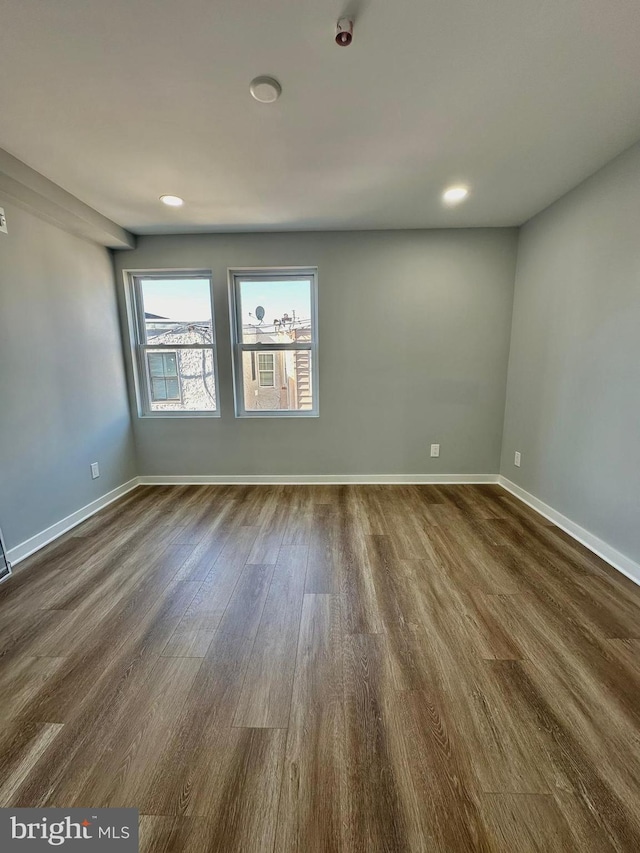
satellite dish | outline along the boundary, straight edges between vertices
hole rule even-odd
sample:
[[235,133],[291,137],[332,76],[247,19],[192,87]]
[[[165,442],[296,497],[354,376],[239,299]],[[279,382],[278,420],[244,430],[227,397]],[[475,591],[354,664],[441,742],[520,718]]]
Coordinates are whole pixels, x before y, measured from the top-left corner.
[[255,315],[259,322],[261,322],[264,318],[265,314],[265,310],[263,306],[259,305],[255,310]]

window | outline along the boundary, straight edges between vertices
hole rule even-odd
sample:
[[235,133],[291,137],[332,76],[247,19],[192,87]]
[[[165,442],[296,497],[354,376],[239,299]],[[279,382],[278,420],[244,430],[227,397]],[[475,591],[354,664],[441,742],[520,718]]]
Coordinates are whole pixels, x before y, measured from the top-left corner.
[[180,383],[177,368],[177,351],[164,353],[148,352],[147,357],[150,382],[151,402],[176,401],[181,400]]
[[315,269],[236,270],[230,271],[234,373],[237,417],[275,416],[280,417],[301,417],[318,416],[317,341],[317,273]]
[[258,369],[258,383],[260,387],[275,387],[275,353],[257,353]]
[[212,302],[211,279],[209,274],[172,271],[164,273],[138,273],[130,275],[129,307],[133,341],[136,352],[135,365],[139,412],[141,416],[191,416],[214,415],[218,414],[215,341]]

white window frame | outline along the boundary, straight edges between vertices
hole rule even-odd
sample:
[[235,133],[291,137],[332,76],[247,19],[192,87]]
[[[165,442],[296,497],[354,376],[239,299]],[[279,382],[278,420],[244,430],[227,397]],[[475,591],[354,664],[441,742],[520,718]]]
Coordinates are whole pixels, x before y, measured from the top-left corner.
[[[256,353],[256,369],[258,385],[261,388],[276,388],[276,361],[274,352],[267,352],[261,351]],[[271,356],[271,368],[260,368],[260,356]],[[262,383],[262,373],[271,373],[273,377],[273,381],[269,384]]]
[[[165,269],[163,270],[128,270],[124,272],[126,287],[126,299],[134,374],[134,380],[139,418],[183,418],[220,417],[220,390],[218,378],[218,372],[212,272],[204,270]],[[147,343],[141,281],[150,280],[175,280],[204,279],[208,280],[211,305],[212,339],[211,344],[159,344]],[[151,405],[151,393],[148,366],[147,351],[166,351],[195,350],[211,350],[216,398],[216,410],[152,410]]]
[[[232,349],[236,418],[306,418],[319,416],[318,324],[318,272],[316,267],[258,267],[228,269],[230,304],[230,324],[232,336]],[[310,279],[310,289],[312,342],[307,343],[276,344],[262,343],[242,343],[242,324],[240,290],[240,281],[281,281],[288,280]],[[245,408],[244,393],[243,352],[283,352],[305,350],[311,352],[313,408],[308,410],[249,410]]]

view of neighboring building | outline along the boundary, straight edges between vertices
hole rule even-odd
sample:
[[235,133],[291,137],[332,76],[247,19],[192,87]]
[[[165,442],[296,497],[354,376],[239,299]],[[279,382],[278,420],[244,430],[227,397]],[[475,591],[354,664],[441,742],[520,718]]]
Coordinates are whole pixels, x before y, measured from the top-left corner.
[[[162,345],[162,349],[146,351],[150,405],[151,411],[207,411],[216,409],[216,390],[212,351],[207,348],[212,342],[210,321],[177,322],[168,318],[146,312],[145,319],[148,344]],[[307,351],[271,351],[261,352],[243,352],[243,375],[245,394],[245,409],[250,410],[312,410],[311,365],[311,353]],[[309,341],[311,337],[310,322],[286,315],[270,324],[243,324],[243,340],[247,343],[277,344]],[[181,347],[194,345],[204,348],[186,349]],[[174,346],[175,350],[164,348]]]
[[[245,409],[250,410],[312,410],[311,365],[311,354],[308,350],[292,351],[271,351],[262,352],[243,352],[243,379],[245,398]],[[287,314],[270,324],[243,324],[243,343],[279,344],[297,342],[308,342],[311,338],[311,328],[308,321],[299,321]]]
[[[179,322],[147,312],[145,318],[148,343],[152,345],[177,346],[175,350],[162,349],[146,351],[150,405],[151,411],[212,411],[216,409],[216,394],[214,366],[213,362],[211,322]],[[194,345],[201,347],[192,349],[179,348]]]

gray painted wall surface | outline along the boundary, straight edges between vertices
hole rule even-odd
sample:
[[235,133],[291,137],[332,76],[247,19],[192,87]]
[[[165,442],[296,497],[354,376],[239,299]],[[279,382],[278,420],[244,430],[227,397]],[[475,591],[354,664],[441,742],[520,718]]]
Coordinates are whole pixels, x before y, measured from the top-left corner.
[[[135,251],[116,253],[117,280],[125,329],[122,269],[200,268],[213,270],[222,418],[218,419],[134,419],[139,469],[141,475],[344,474],[491,474],[499,469],[517,238],[515,229],[475,229],[444,231],[256,234],[143,237]],[[319,317],[320,417],[316,419],[235,419],[234,414],[229,327],[227,267],[312,266],[319,267]],[[429,444],[441,443],[441,458],[429,459]]]
[[[637,562],[640,558],[640,145],[635,146],[526,225],[520,235],[501,473]],[[522,469],[514,468],[514,450],[522,451]]]
[[[0,522],[10,549],[135,476],[135,460],[110,257],[107,250],[66,233],[0,198],[7,216],[9,235],[0,234]],[[101,477],[92,482],[89,467],[92,461],[100,462]]]

